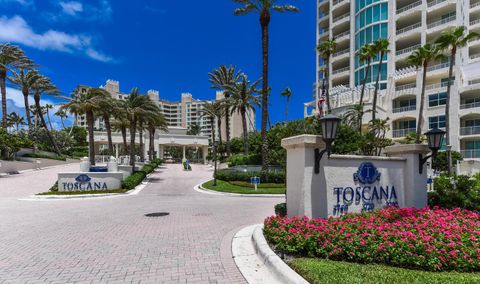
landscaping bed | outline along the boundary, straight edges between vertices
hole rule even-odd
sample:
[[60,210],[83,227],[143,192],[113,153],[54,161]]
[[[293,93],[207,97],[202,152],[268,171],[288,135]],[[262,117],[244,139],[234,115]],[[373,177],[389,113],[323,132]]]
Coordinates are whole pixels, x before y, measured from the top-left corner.
[[284,184],[276,184],[272,183],[260,184],[257,190],[254,189],[254,186],[246,182],[242,182],[236,181],[229,182],[221,180],[217,180],[217,185],[215,186],[213,185],[214,181],[213,180],[207,182],[202,185],[202,187],[207,189],[222,192],[242,194],[285,194],[286,189]]

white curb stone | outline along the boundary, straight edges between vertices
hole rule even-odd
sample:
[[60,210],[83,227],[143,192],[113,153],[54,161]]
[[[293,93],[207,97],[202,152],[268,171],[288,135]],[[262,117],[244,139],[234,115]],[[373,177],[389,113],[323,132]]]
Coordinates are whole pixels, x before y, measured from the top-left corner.
[[229,196],[236,197],[264,197],[268,198],[272,197],[285,198],[285,194],[243,194],[224,192],[220,192],[212,190],[207,189],[203,187],[202,186],[202,185],[211,180],[207,180],[199,184],[194,187],[194,190],[201,193],[215,195]]

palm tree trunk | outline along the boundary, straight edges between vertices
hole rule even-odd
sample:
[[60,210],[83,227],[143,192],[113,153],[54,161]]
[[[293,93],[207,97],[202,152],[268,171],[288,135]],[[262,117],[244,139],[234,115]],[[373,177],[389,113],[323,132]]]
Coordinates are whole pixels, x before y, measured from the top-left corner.
[[[219,143],[222,144],[222,136],[221,132],[222,122],[221,117],[218,117],[217,120],[217,126],[219,130],[218,137],[219,135]],[[214,124],[213,122],[212,124],[212,130],[214,130],[213,126]],[[212,142],[213,144],[213,139]]]
[[28,128],[30,132],[31,129],[31,124],[32,124],[30,108],[29,101],[29,93],[28,89],[23,88],[22,91],[22,92],[24,99],[25,113],[26,113]]
[[110,117],[108,113],[104,113],[103,116],[104,121],[107,134],[107,136],[109,152],[110,155],[113,155],[114,151],[114,148],[112,138],[112,132],[110,120]]
[[87,111],[86,114],[87,126],[88,130],[89,146],[89,156],[91,165],[95,165],[95,153],[94,134],[94,119],[93,112],[91,111]]
[[425,87],[426,81],[427,69],[428,63],[425,61],[423,65],[423,69],[422,86],[421,95],[420,108],[417,123],[416,137],[415,142],[416,144],[420,144],[421,141],[422,129],[424,118],[423,118],[425,99]]
[[377,97],[377,95],[379,87],[379,82],[381,74],[382,66],[383,62],[384,52],[382,51],[380,55],[381,55],[380,61],[379,64],[378,72],[376,80],[374,94],[373,98],[372,115],[372,120],[375,120],[376,118]]
[[[359,103],[362,107],[363,106],[363,102],[364,96],[365,91],[366,83],[370,69],[371,59],[369,59],[368,62],[367,67],[362,86],[361,94]],[[362,132],[363,116],[363,107],[359,119],[359,129],[360,133]]]
[[[230,156],[231,152],[230,141],[230,111],[228,106],[225,114],[226,126],[226,150],[227,156]],[[227,98],[230,96],[227,94],[225,94],[225,97]]]
[[124,155],[127,155],[128,151],[127,137],[126,128],[127,127],[122,127],[121,130],[123,140],[123,144],[124,148],[123,151]]
[[[447,88],[445,116],[445,118],[446,140],[445,138],[446,145],[450,145],[450,125],[449,121],[450,115],[450,98],[451,86],[453,74],[453,67],[455,63],[456,49],[456,47],[453,47],[452,49],[450,61],[449,72]],[[453,163],[452,159],[451,150],[450,151],[448,147],[447,149],[448,169],[448,175],[451,176],[453,171]]]
[[269,87],[268,84],[268,80],[269,40],[269,31],[270,15],[268,10],[264,9],[261,13],[260,18],[261,27],[262,31],[262,59],[263,63],[262,70],[262,127],[261,131],[262,145],[262,169],[267,171],[268,167],[268,151],[267,130],[268,108],[268,98],[269,94],[268,91]]
[[133,168],[132,169],[134,172],[135,168],[135,143],[136,127],[137,121],[135,117],[132,117],[130,124],[130,164]]
[[35,105],[37,109],[38,115],[42,124],[42,125],[45,129],[47,136],[52,144],[54,148],[54,149],[58,156],[61,156],[61,153],[57,144],[50,131],[47,126],[47,124],[42,113],[41,112],[40,97],[39,95],[35,95],[34,97]]
[[154,141],[155,131],[155,127],[151,127],[149,130],[149,157],[150,161],[152,161],[157,157],[154,154],[155,148]]
[[247,155],[249,154],[248,135],[247,125],[246,116],[246,110],[242,108],[241,113],[242,124],[243,130],[244,148],[244,154]]
[[143,123],[140,123],[139,126],[139,138],[140,156],[140,161],[143,162],[145,161],[144,146],[144,140],[143,133],[144,135],[143,128]]
[[326,74],[326,79],[327,77],[325,84],[326,84],[325,88],[325,92],[327,108],[327,114],[330,114],[331,112],[331,108],[329,92],[329,78],[328,80],[329,74],[328,70],[329,66],[329,57],[326,61],[326,69],[327,67]]
[[[212,146],[214,145],[215,141],[215,137],[214,118],[210,118],[210,122],[212,131]],[[218,121],[219,133],[221,132],[220,128],[221,124],[220,119]]]
[[[6,92],[6,70],[4,67],[0,67],[0,85],[2,104],[2,127],[7,130],[7,111]],[[5,157],[5,152],[4,155]]]
[[49,109],[47,108],[46,107],[47,114],[47,118],[50,128],[50,130],[53,130],[53,128],[50,117]]

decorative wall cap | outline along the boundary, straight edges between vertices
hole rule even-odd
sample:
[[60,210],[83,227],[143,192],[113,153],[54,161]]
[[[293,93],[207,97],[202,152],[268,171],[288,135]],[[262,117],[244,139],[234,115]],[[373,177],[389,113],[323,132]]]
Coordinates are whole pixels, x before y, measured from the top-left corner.
[[384,151],[385,155],[390,156],[400,155],[405,154],[426,154],[430,152],[430,150],[426,144],[397,144],[399,145],[395,145],[386,147]]
[[325,147],[325,142],[323,141],[322,136],[316,135],[300,135],[298,136],[291,137],[283,139],[282,138],[281,145],[282,147],[286,149],[301,148],[317,148],[324,149]]
[[374,156],[354,155],[342,155],[332,154],[329,159],[334,159],[341,160],[345,159],[352,160],[360,160],[364,161],[368,160],[373,161],[406,161],[407,159],[403,157],[394,157]]

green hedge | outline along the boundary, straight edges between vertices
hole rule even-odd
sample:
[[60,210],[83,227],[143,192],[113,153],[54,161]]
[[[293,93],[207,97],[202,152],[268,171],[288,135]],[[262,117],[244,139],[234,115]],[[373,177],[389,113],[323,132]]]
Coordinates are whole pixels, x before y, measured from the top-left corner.
[[231,167],[239,165],[261,165],[261,155],[259,154],[253,154],[247,155],[241,154],[237,154],[228,158],[227,160],[229,167]]
[[238,172],[226,169],[228,170],[221,170],[217,171],[216,178],[220,180],[229,181],[227,182],[234,181],[239,181],[250,182],[251,177],[257,176],[261,178],[261,183],[275,183],[279,184],[281,183],[285,183],[286,179],[285,177],[285,173],[281,172],[264,171],[260,172]]
[[133,189],[142,182],[145,178],[147,174],[143,171],[138,171],[133,173],[131,173],[133,174],[126,178],[122,181],[122,186],[124,189],[131,190]]
[[434,179],[434,190],[428,193],[429,200],[428,202],[430,206],[438,206],[451,209],[457,207],[463,208],[464,209],[480,211],[480,174],[477,174],[471,177],[463,175],[449,177],[446,175],[442,175]]
[[287,215],[287,208],[286,203],[278,203],[280,204],[276,204],[274,208],[276,214],[279,216],[283,217]]

